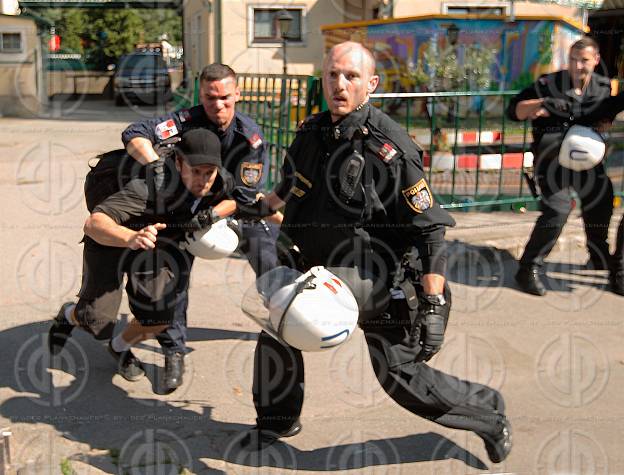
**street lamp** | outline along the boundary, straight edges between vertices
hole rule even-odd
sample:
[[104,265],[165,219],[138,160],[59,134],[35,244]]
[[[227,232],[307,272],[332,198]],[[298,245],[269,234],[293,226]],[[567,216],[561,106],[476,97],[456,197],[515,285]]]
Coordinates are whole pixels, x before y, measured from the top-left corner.
[[294,19],[292,15],[286,10],[282,9],[277,13],[276,17],[279,24],[280,36],[282,40],[283,56],[283,74],[286,75],[287,73],[286,43],[291,25]]

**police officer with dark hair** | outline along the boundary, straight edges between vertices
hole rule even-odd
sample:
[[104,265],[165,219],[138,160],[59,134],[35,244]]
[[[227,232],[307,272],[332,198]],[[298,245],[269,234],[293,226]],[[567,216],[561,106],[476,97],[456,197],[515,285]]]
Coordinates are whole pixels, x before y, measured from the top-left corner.
[[[332,47],[324,63],[323,88],[329,111],[308,118],[301,126],[288,152],[282,171],[282,180],[275,191],[261,200],[265,208],[277,209],[285,205],[282,231],[289,237],[300,254],[294,254],[291,264],[303,273],[314,266],[324,266],[348,284],[358,303],[360,326],[364,331],[374,370],[383,388],[400,405],[413,413],[448,427],[473,431],[484,440],[489,457],[494,462],[503,461],[511,449],[511,427],[505,415],[503,398],[496,390],[480,384],[463,381],[429,367],[426,363],[441,348],[450,307],[450,292],[445,283],[445,226],[454,226],[454,219],[435,202],[422,167],[422,152],[401,127],[367,101],[379,82],[372,54],[359,43],[348,42]],[[304,371],[302,353],[261,332],[255,353],[253,394],[258,425],[241,439],[242,446],[249,450],[261,449],[278,438],[296,435],[302,428],[299,418],[304,398]],[[417,253],[416,261],[409,257],[414,248]]]
[[116,321],[122,296],[124,276],[127,276],[126,291],[134,318],[119,335],[109,341],[109,350],[118,363],[118,373],[131,382],[145,375],[142,363],[130,350],[132,346],[163,331],[171,324],[182,300],[186,301],[193,256],[179,245],[185,238],[187,232],[206,227],[219,217],[227,215],[227,204],[219,207],[224,200],[231,200],[235,180],[222,168],[219,138],[208,130],[193,130],[184,134],[180,142],[162,158],[164,175],[163,187],[156,189],[151,178],[142,173],[144,169],[120,150],[104,154],[86,178],[85,195],[90,214],[84,225],[83,277],[78,303],[65,303],[59,311],[49,332],[49,350],[54,355],[60,353],[76,325],[94,335],[96,339],[110,339]]
[[[157,118],[131,124],[122,134],[122,140],[129,154],[141,163],[158,166],[158,157],[154,150],[154,145],[169,139],[190,129],[205,128],[217,134],[221,142],[223,165],[233,175],[239,189],[247,190],[251,201],[263,190],[269,170],[268,148],[259,126],[249,117],[235,110],[235,105],[241,96],[235,73],[228,65],[215,63],[205,67],[200,76],[199,105]],[[275,246],[281,214],[276,213],[265,221],[252,220],[243,222],[242,227],[243,240],[240,248],[246,255],[255,273],[259,276],[275,266],[277,261]],[[158,337],[164,352],[170,356],[170,365],[166,367],[165,384],[172,389],[181,385],[184,368],[184,355],[186,351],[186,321],[183,317],[186,301],[180,302],[181,310],[173,325]],[[230,201],[230,214],[236,210],[236,202]]]
[[600,61],[598,45],[592,38],[584,37],[573,44],[570,49],[568,69],[541,76],[535,83],[522,91],[511,100],[506,114],[513,120],[532,120],[532,126],[535,181],[540,193],[542,212],[535,225],[520,261],[520,267],[515,277],[522,291],[542,297],[547,292],[539,275],[545,259],[554,247],[572,208],[571,188],[575,190],[580,198],[589,255],[589,265],[596,269],[610,269],[609,247],[607,241],[609,223],[613,208],[613,186],[602,163],[588,170],[574,171],[560,166],[557,159],[561,143],[567,130],[576,124],[603,130],[613,119],[618,111],[616,105],[610,101],[610,79],[594,72]]

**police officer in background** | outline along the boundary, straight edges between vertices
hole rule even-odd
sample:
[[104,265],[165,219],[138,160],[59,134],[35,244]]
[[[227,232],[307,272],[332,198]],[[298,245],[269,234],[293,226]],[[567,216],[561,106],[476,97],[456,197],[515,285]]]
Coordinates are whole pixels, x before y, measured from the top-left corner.
[[[413,413],[448,427],[473,431],[483,439],[490,459],[495,462],[503,461],[511,449],[511,428],[505,415],[503,398],[496,390],[480,384],[463,381],[429,367],[425,362],[441,348],[450,305],[450,294],[445,283],[445,226],[454,226],[454,219],[436,203],[423,171],[422,152],[400,126],[367,101],[379,82],[372,54],[359,43],[347,42],[331,48],[324,63],[323,88],[329,111],[312,116],[302,124],[284,162],[281,183],[261,202],[269,211],[285,206],[282,230],[300,251],[291,264],[303,272],[314,266],[324,266],[347,283],[358,301],[360,326],[364,331],[374,370],[383,388],[399,404]],[[263,331],[259,337],[255,353],[253,393],[258,425],[242,438],[242,446],[251,450],[260,449],[279,438],[296,435],[302,428],[299,418],[304,397],[304,369],[301,351],[280,343]],[[421,277],[419,281],[407,277],[415,268],[406,264],[406,255],[413,247],[417,250]]]
[[[214,63],[205,67],[200,75],[199,90],[200,105],[178,111],[165,116],[131,124],[122,134],[122,140],[129,154],[143,164],[157,163],[158,157],[153,146],[193,128],[205,128],[216,133],[221,141],[223,166],[234,176],[238,190],[246,189],[253,199],[264,187],[269,168],[268,148],[259,126],[249,117],[235,110],[235,105],[240,96],[235,72],[227,65]],[[256,220],[243,223],[241,248],[257,276],[275,267],[277,260],[275,246],[281,214],[277,213],[269,218],[274,224]],[[186,333],[185,307],[188,300],[182,300],[179,314],[173,325],[157,338],[166,355],[170,355],[165,371],[165,385],[172,389],[181,385],[183,376]],[[233,213],[236,209],[236,203],[231,200],[229,212]]]
[[572,208],[571,188],[575,189],[580,199],[589,256],[588,265],[595,269],[609,269],[610,259],[608,241],[608,228],[613,209],[613,186],[602,163],[587,171],[572,171],[559,165],[557,157],[564,134],[572,125],[577,124],[604,130],[616,115],[610,112],[601,113],[601,105],[611,94],[609,79],[594,72],[600,61],[598,44],[591,38],[583,37],[570,47],[568,69],[544,75],[512,99],[507,110],[508,116],[513,120],[521,121],[531,119],[532,125],[535,179],[541,195],[541,212],[520,260],[520,267],[515,277],[522,291],[542,297],[547,292],[539,275],[545,259],[554,247]]

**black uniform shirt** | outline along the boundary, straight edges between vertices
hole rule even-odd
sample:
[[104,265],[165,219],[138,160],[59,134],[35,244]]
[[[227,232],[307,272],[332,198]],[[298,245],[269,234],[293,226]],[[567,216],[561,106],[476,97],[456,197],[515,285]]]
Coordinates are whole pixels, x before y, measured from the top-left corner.
[[558,137],[570,127],[575,124],[593,126],[595,122],[601,119],[613,119],[610,113],[599,108],[605,99],[610,98],[610,79],[593,72],[590,80],[582,95],[576,95],[568,70],[563,70],[541,76],[535,83],[523,90],[511,99],[507,111],[509,118],[513,120],[519,120],[515,112],[518,102],[526,100],[550,97],[564,100],[569,104],[570,112],[566,113],[552,110],[549,117],[542,117],[532,121],[532,130],[534,142],[534,147],[538,147],[543,137],[547,134],[552,134]]
[[234,177],[238,186],[246,188],[254,193],[264,188],[269,168],[268,148],[259,126],[249,117],[239,112],[235,112],[235,116],[228,128],[224,131],[219,130],[217,126],[208,119],[202,105],[187,108],[158,118],[137,122],[127,127],[122,134],[122,140],[125,147],[134,137],[143,137],[156,144],[175,136],[182,135],[185,131],[196,128],[206,128],[214,132],[219,136],[221,143],[221,153],[224,166]]
[[165,187],[157,192],[147,179],[134,178],[118,191],[107,198],[94,208],[93,212],[101,212],[105,214],[118,224],[137,230],[154,223],[166,223],[168,227],[158,233],[164,244],[168,241],[181,241],[188,229],[189,222],[199,211],[215,205],[224,199],[229,199],[234,187],[234,180],[228,172],[222,169],[217,176],[210,192],[204,197],[198,200],[184,185],[173,163],[165,167],[167,171]]
[[[439,252],[444,243],[444,226],[454,226],[454,221],[448,213],[439,207],[425,178],[422,166],[422,152],[403,129],[382,112],[367,104],[334,125],[328,111],[310,117],[302,124],[289,150],[282,169],[282,180],[275,190],[278,196],[287,202],[282,229],[300,249],[307,265],[340,265],[349,254],[363,255],[371,251],[378,256],[391,273],[406,250],[413,246],[418,248],[425,273],[444,270],[435,269],[429,256]],[[344,169],[350,162],[358,163],[357,152],[364,157],[364,171],[355,192],[348,200],[342,183],[354,180]]]

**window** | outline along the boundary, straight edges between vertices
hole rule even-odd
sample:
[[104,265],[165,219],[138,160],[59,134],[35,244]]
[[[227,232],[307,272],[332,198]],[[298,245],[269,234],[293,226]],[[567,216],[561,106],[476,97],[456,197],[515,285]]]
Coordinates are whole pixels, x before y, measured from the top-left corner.
[[[250,43],[255,44],[269,44],[281,43],[281,39],[277,15],[282,8],[274,6],[252,6],[249,13],[250,19]],[[293,19],[288,32],[287,41],[290,43],[299,43],[303,42],[303,21],[304,7],[294,7],[290,5],[286,9]]]
[[447,2],[442,4],[442,14],[459,15],[470,14],[504,16],[508,15],[509,11],[509,2],[464,2],[460,3],[456,2]]
[[21,33],[0,33],[0,52],[5,53],[18,53],[22,52],[22,42]]
[[503,8],[499,7],[448,7],[447,14],[469,14],[492,15],[496,15],[500,16],[503,15]]

